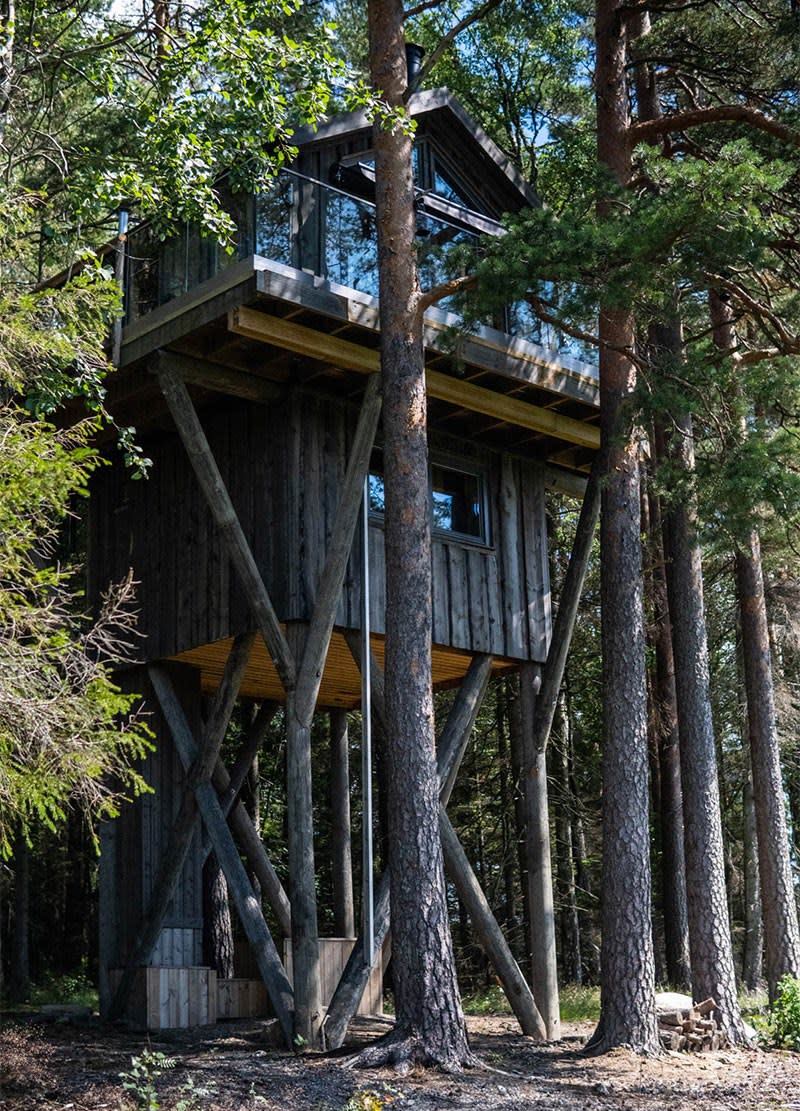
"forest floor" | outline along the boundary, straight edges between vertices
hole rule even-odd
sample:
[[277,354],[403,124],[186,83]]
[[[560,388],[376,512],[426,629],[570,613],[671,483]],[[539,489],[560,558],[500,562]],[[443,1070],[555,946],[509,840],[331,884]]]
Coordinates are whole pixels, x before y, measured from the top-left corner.
[[[724,1050],[702,1054],[670,1053],[647,1060],[623,1049],[595,1059],[583,1056],[580,1049],[592,1030],[591,1023],[567,1024],[562,1042],[539,1046],[521,1035],[510,1016],[472,1016],[468,1021],[473,1047],[487,1067],[455,1075],[418,1071],[401,1078],[388,1071],[364,1071],[344,1068],[346,1057],[317,1055],[292,1057],[273,1046],[275,1031],[267,1023],[235,1022],[159,1038],[93,1025],[6,1026],[0,1033],[0,1107],[5,1111],[176,1111],[306,1111],[452,1111],[520,1111],[527,1108],[568,1111],[800,1111],[800,1053]],[[141,1074],[127,1090],[119,1074],[132,1074],[132,1059],[145,1053],[165,1055],[175,1062],[152,1080]],[[386,1032],[388,1021],[360,1019],[354,1026],[353,1049]]]

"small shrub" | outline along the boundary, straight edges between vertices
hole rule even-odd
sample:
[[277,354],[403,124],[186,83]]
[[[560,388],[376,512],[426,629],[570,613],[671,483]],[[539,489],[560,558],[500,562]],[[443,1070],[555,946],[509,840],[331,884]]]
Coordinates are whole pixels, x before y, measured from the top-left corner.
[[131,1059],[131,1067],[129,1071],[119,1074],[124,1089],[132,1095],[137,1111],[159,1111],[160,1105],[155,1082],[162,1073],[175,1067],[176,1063],[175,1059],[169,1058],[163,1053],[146,1049],[142,1054]]
[[96,1009],[98,1005],[98,991],[82,970],[58,976],[46,975],[31,989],[31,1003],[35,1006],[46,1004],[75,1004]]
[[496,984],[489,987],[482,992],[478,992],[464,998],[462,1002],[464,1014],[478,1016],[500,1014],[509,1014],[511,1009],[503,989]]
[[769,1011],[766,1024],[768,1039],[777,1047],[800,1052],[800,980],[788,975],[780,980],[777,987],[777,996]]
[[380,1089],[362,1089],[355,1092],[350,1098],[345,1106],[344,1111],[383,1111],[393,1103],[404,1098],[403,1094],[398,1090],[388,1085],[382,1085]]

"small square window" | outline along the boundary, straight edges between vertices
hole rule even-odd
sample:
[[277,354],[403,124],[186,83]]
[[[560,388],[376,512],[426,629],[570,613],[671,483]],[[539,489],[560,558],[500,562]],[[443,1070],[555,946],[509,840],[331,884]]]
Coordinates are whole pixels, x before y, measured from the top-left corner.
[[[485,476],[482,471],[457,464],[444,463],[435,459],[431,462],[429,481],[431,509],[431,522],[434,532],[447,533],[482,544],[489,544],[489,536]],[[383,516],[385,509],[385,496],[382,452],[376,450],[372,456],[368,486],[370,515]]]

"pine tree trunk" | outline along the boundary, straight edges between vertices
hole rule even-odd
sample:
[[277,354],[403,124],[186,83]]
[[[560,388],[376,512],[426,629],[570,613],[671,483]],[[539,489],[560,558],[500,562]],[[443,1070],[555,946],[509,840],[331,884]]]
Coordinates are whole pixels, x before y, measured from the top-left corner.
[[752,531],[748,549],[736,552],[736,579],[742,641],[742,651],[747,699],[752,779],[756,823],[767,976],[770,998],[774,1000],[777,983],[783,975],[800,976],[800,938],[791,865],[775,711],[769,639],[758,533]]
[[742,978],[744,984],[750,991],[756,991],[761,984],[763,973],[763,949],[764,939],[758,858],[758,850],[755,808],[751,774],[748,766],[748,775],[744,785],[742,805],[743,815],[744,895],[745,927]]
[[527,876],[528,867],[525,831],[526,825],[525,803],[523,793],[523,749],[518,676],[506,681],[511,764],[514,795],[514,822],[516,854],[522,898],[522,933],[524,952],[523,967],[530,979],[532,976],[529,945],[528,939],[531,935],[531,924]]
[[[758,533],[754,529],[735,555],[736,588],[739,611],[750,745],[750,757],[756,820],[767,977],[770,997],[774,998],[777,981],[785,974],[797,977],[800,973],[800,935],[792,874],[775,708],[770,643]],[[731,307],[713,292],[710,301],[715,345],[736,361],[736,338]]]
[[19,1002],[26,1001],[30,993],[30,901],[31,889],[30,862],[31,854],[28,845],[23,836],[19,835],[15,838],[13,858],[14,876],[13,930],[11,935],[9,979],[9,995],[12,1000]]
[[673,987],[688,987],[691,979],[688,922],[679,739],[672,638],[664,560],[661,505],[657,496],[651,492],[649,497],[650,513],[650,540],[652,568],[653,634],[655,665],[653,695],[656,708],[660,791],[659,796],[665,957],[667,980]]
[[[715,741],[711,711],[708,653],[704,610],[701,556],[696,530],[696,504],[693,491],[694,456],[692,423],[689,414],[673,414],[668,456],[684,477],[689,491],[685,504],[672,506],[664,521],[669,610],[672,624],[683,802],[687,897],[693,994],[696,999],[715,998],[722,1028],[733,1043],[743,1042],[744,1034],[737,998],[725,880],[725,864]],[[674,325],[664,339],[672,350],[680,349],[680,333]]]
[[559,929],[561,942],[561,975],[564,982],[582,983],[583,977],[580,946],[580,935],[576,895],[572,837],[569,773],[569,754],[570,742],[568,721],[562,696],[557,706],[556,729],[557,743],[550,748],[552,758],[557,764],[559,789],[559,802],[556,808],[557,877]]
[[208,857],[203,868],[203,960],[206,965],[216,970],[219,978],[233,978],[235,974],[234,967],[234,942],[228,895],[227,881],[215,855],[212,851]]
[[[648,814],[648,741],[641,561],[638,448],[626,426],[626,410],[636,384],[635,365],[623,352],[634,347],[634,321],[630,309],[601,306],[599,335],[605,345],[600,351],[601,445],[603,480],[601,514],[601,588],[604,703],[603,765],[603,889],[600,1023],[586,1049],[599,1053],[626,1044],[644,1052],[659,1052],[655,1014]],[[596,54],[595,81],[598,161],[619,185],[627,186],[631,173],[625,20],[622,0],[597,0],[595,24]]]
[[[361,1055],[360,1064],[434,1064],[454,1071],[473,1061],[461,1009],[447,909],[442,850],[438,824],[439,790],[436,763],[431,671],[432,583],[425,382],[415,242],[415,219],[411,137],[402,130],[374,127],[378,240],[386,509],[385,514],[386,587],[385,699],[388,766],[392,933],[396,1027],[381,1043]],[[401,107],[407,83],[403,33],[403,8],[399,0],[370,0],[368,10],[371,81],[392,107]]]
[[506,931],[513,949],[513,933],[516,922],[516,892],[514,876],[514,867],[515,859],[513,829],[513,777],[511,766],[507,730],[505,690],[503,680],[499,679],[494,685],[496,712],[496,729],[498,752],[500,801],[502,820],[502,859],[504,902],[503,919],[507,927]]

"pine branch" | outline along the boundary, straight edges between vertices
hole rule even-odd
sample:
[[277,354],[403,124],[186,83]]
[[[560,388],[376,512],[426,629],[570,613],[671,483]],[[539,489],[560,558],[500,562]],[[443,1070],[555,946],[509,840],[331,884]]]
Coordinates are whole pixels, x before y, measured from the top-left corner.
[[628,129],[633,145],[643,142],[648,142],[669,132],[681,131],[687,128],[721,122],[741,122],[746,123],[757,129],[781,139],[793,146],[800,146],[800,131],[788,126],[758,110],[745,105],[720,105],[674,113],[634,124]]
[[419,15],[430,9],[441,6],[446,0],[424,0],[422,2],[409,9],[403,13],[403,20],[406,21]]
[[442,283],[421,294],[418,304],[418,311],[421,315],[428,308],[446,298],[457,293],[475,287],[477,283],[477,276],[473,274],[458,277]]

